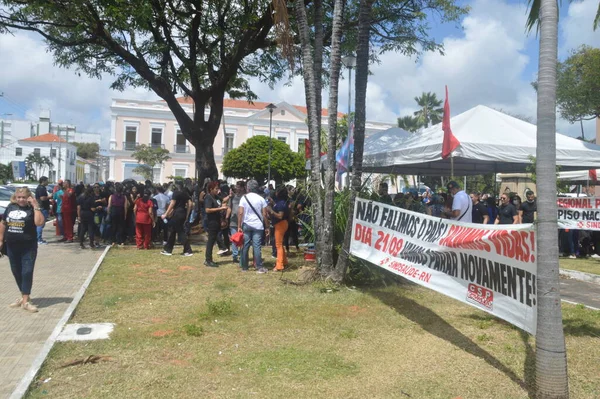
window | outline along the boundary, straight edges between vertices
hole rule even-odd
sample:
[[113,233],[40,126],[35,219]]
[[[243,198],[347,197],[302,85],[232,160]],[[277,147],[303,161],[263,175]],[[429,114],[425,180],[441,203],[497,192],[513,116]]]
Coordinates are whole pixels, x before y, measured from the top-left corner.
[[179,177],[183,177],[185,178],[187,173],[187,169],[181,168],[175,168],[174,171],[174,176]]
[[162,148],[162,137],[163,129],[160,127],[152,127],[151,132],[151,144],[150,142],[151,147],[156,148]]
[[50,157],[56,157],[57,155],[57,150],[55,149],[51,149]]
[[176,129],[176,139],[174,151],[176,153],[185,153],[189,152],[189,148],[186,140],[180,129]]
[[137,145],[137,126],[126,126],[125,131],[125,140],[123,146],[123,150],[133,151]]
[[42,153],[41,152],[40,148],[34,148],[34,154],[38,156]]
[[297,144],[298,152],[299,153],[304,154],[305,152],[305,139],[303,138],[298,138]]
[[223,153],[223,155],[227,154],[230,150],[234,148],[234,141],[235,135],[232,133],[225,133],[225,145]]
[[18,147],[15,150],[15,156],[22,156],[22,148]]
[[161,181],[161,168],[159,167],[154,167],[153,170],[153,182],[158,183]]
[[283,117],[285,114],[285,110],[282,109],[280,113]]
[[278,140],[282,142],[287,143],[287,137],[278,136],[277,139]]

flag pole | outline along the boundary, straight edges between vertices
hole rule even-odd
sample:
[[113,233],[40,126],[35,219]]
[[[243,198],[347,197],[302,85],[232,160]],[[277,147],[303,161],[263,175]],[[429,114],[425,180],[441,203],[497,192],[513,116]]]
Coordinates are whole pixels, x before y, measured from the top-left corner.
[[451,176],[450,176],[452,180],[454,177],[454,168],[453,151],[450,155],[451,165]]

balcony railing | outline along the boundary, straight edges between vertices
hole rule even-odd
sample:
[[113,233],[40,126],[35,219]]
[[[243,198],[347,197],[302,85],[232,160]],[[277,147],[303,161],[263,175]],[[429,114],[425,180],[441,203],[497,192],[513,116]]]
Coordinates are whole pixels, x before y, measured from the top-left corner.
[[128,151],[134,151],[139,144],[140,143],[134,142],[125,141],[124,143],[123,141],[123,150]]
[[174,152],[177,153],[189,153],[190,151],[189,145],[174,145]]
[[160,148],[164,149],[165,147],[165,145],[160,143],[151,143],[148,145],[152,148]]

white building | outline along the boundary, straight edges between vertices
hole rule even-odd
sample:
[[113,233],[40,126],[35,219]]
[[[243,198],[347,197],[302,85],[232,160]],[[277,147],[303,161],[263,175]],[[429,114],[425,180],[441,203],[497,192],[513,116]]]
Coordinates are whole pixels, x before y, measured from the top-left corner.
[[53,165],[51,167],[45,166],[34,166],[37,178],[44,176],[48,176],[50,181],[54,182],[60,179],[69,179],[73,181],[76,179],[76,147],[66,142],[66,140],[51,133],[42,135],[21,139],[16,142],[12,148],[3,149],[3,153],[12,150],[12,155],[8,161],[25,161],[28,156],[33,153],[40,155],[42,157],[48,157]]
[[[195,149],[184,137],[173,115],[164,101],[140,101],[120,99],[114,99],[111,106],[110,173],[109,180],[121,181],[128,178],[142,180],[141,176],[136,176],[132,170],[139,165],[131,154],[138,145],[144,144],[169,150],[171,158],[160,167],[154,170],[154,181],[161,182],[168,180],[170,176],[195,177]],[[225,99],[223,117],[213,147],[217,167],[220,171],[224,155],[230,150],[238,147],[251,137],[258,135],[269,136],[270,114],[266,107],[268,103],[256,101],[252,103],[241,100]],[[292,150],[304,153],[304,142],[308,137],[308,128],[305,122],[307,115],[306,107],[281,102],[277,103],[272,115],[272,138],[288,144]],[[394,127],[394,123],[366,122],[367,134]],[[192,116],[194,107],[190,99],[183,98],[178,99],[184,109]],[[324,108],[322,123],[327,126],[327,110]],[[210,110],[206,108],[205,113],[209,114]]]

